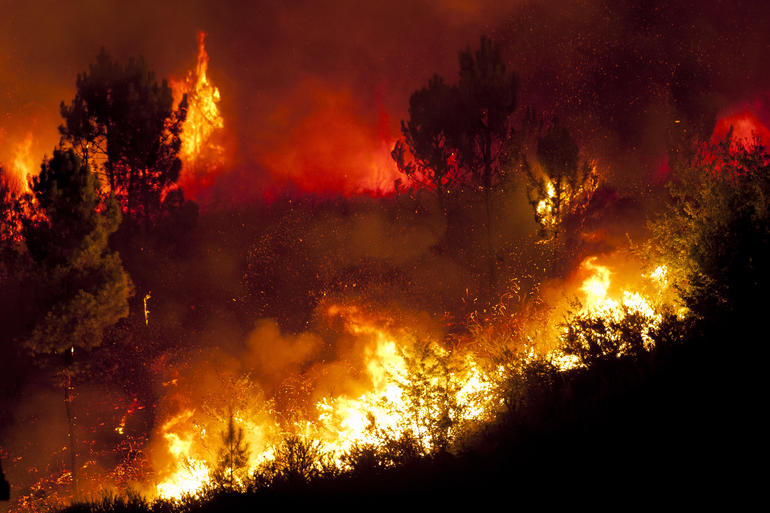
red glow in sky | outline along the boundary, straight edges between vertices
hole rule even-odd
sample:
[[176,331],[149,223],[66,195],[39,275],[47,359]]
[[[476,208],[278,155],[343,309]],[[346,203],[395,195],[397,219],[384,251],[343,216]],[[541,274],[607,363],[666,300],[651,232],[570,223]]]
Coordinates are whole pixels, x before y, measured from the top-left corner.
[[337,90],[312,80],[295,91],[296,101],[285,102],[271,114],[271,125],[285,127],[276,133],[266,146],[257,148],[257,158],[278,183],[290,182],[303,192],[355,194],[386,195],[393,192],[395,179],[399,177],[399,172],[390,154],[395,140],[387,114],[382,107],[363,109],[346,89]]
[[752,143],[755,137],[764,145],[770,144],[770,131],[767,127],[752,110],[747,109],[739,112],[721,117],[716,123],[712,137],[712,142],[717,142],[723,140],[732,126],[733,131],[732,136],[734,141],[746,144]]

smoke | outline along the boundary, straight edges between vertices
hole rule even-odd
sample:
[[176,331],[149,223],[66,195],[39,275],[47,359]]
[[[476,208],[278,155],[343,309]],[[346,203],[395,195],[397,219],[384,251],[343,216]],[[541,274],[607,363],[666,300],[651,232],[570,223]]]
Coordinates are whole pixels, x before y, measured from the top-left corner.
[[294,336],[282,336],[280,329],[276,322],[272,320],[260,320],[247,339],[248,352],[242,360],[245,365],[259,376],[263,382],[275,382],[288,375],[294,374],[309,362],[318,357],[322,344],[321,338],[313,334],[304,333]]

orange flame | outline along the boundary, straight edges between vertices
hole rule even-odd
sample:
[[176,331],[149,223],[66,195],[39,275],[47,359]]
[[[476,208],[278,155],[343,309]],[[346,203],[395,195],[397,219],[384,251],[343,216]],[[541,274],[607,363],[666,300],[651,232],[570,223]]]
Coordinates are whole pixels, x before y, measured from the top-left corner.
[[[633,314],[643,321],[642,338],[648,349],[652,349],[653,343],[650,333],[659,326],[662,320],[660,306],[668,301],[668,271],[666,265],[659,265],[649,273],[633,276],[625,276],[622,287],[613,284],[613,278],[617,273],[612,271],[607,265],[600,264],[596,255],[583,260],[579,267],[579,273],[587,273],[576,292],[581,298],[579,311],[569,310],[568,319],[574,316],[601,319],[608,323],[618,323]],[[575,356],[564,354],[558,347],[549,353],[549,358],[560,370],[568,370],[581,364]],[[563,342],[568,329],[562,325],[562,331],[556,336]],[[678,313],[683,314],[681,308]],[[561,311],[562,316],[566,313]]]
[[211,180],[210,174],[224,164],[224,148],[221,142],[221,134],[224,128],[224,122],[219,106],[221,98],[219,88],[211,83],[208,76],[209,57],[205,47],[206,32],[200,31],[198,35],[198,55],[195,70],[189,72],[185,80],[172,83],[176,103],[186,94],[188,103],[187,116],[182,129],[180,156],[183,163],[183,169],[180,184],[188,190],[194,189],[197,181],[206,182]]
[[[250,397],[252,403],[232,411],[234,425],[242,428],[249,447],[246,475],[275,458],[275,447],[287,435],[318,441],[321,457],[341,467],[345,466],[343,455],[356,445],[379,447],[384,443],[383,433],[390,440],[406,435],[414,437],[420,449],[427,453],[459,436],[459,432],[474,423],[489,420],[497,405],[492,373],[485,372],[480,362],[471,354],[455,354],[435,343],[423,347],[400,330],[369,317],[355,306],[332,306],[325,312],[329,317],[342,319],[345,333],[357,339],[358,354],[350,357],[362,359],[358,392],[347,391],[323,396],[313,401],[305,417],[286,421],[272,409],[269,402]],[[217,455],[212,449],[220,442],[223,424],[221,419],[206,415],[206,405],[199,405],[194,409],[185,409],[162,424],[160,431],[165,447],[163,451],[170,461],[154,491],[154,495],[167,498],[178,498],[186,494],[194,494],[211,481],[215,473]]]
[[34,175],[35,166],[32,154],[32,149],[34,138],[32,132],[28,132],[23,140],[16,146],[11,167],[11,171],[16,180],[17,186],[17,190],[21,193],[30,192],[29,183],[30,178]]

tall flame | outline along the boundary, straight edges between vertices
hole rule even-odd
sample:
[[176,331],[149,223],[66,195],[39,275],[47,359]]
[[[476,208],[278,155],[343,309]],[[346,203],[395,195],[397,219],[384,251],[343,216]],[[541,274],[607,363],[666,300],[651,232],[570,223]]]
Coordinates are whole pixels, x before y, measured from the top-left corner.
[[[636,290],[631,287],[613,287],[612,278],[615,273],[606,265],[598,264],[598,256],[591,256],[583,260],[579,268],[580,272],[589,274],[583,280],[578,289],[578,295],[582,297],[578,311],[570,311],[566,321],[569,324],[579,319],[596,321],[597,329],[608,329],[607,336],[615,338],[620,335],[611,332],[619,325],[628,319],[635,323],[640,323],[640,335],[645,349],[650,350],[654,345],[651,333],[660,326],[663,318],[659,307],[664,303],[668,285],[666,265],[660,265],[651,272],[628,280],[637,285]],[[562,372],[583,365],[575,354],[565,354],[560,347],[548,353],[551,360]],[[557,336],[563,344],[569,334],[568,326],[562,324],[561,333]],[[577,336],[585,348],[590,346],[583,334],[578,332]],[[620,344],[620,348],[616,356],[622,356],[628,349],[627,344]]]
[[195,69],[189,72],[185,80],[173,83],[175,102],[181,101],[183,95],[187,94],[187,116],[182,129],[180,155],[183,165],[181,180],[183,188],[197,180],[207,181],[209,173],[223,164],[224,158],[224,148],[221,142],[221,134],[224,127],[224,121],[219,106],[221,98],[219,88],[212,84],[208,76],[209,57],[205,47],[206,32],[200,31],[198,35],[198,48],[197,63]]
[[29,179],[34,173],[35,166],[32,154],[32,149],[34,138],[32,132],[28,132],[23,140],[15,148],[13,160],[11,168],[12,172],[16,179],[19,192],[24,193],[30,191],[29,186]]
[[[656,309],[651,298],[638,291],[625,289],[618,295],[612,297],[609,292],[612,272],[607,266],[598,264],[596,255],[585,259],[580,268],[591,273],[583,282],[580,289],[584,296],[582,313],[592,315],[598,315],[615,319],[620,319],[628,313],[639,313],[650,320],[651,325],[656,325],[660,320],[660,315],[656,313]],[[648,275],[641,275],[656,291],[658,295],[667,287],[667,266],[660,265]]]

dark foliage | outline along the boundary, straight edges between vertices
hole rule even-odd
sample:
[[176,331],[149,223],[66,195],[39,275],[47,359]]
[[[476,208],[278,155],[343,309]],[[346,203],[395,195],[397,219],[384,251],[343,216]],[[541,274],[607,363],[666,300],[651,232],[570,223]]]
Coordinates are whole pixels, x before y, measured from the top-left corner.
[[458,81],[456,85],[449,85],[439,76],[432,77],[426,87],[415,92],[410,99],[409,120],[401,122],[404,138],[395,145],[392,155],[399,168],[416,185],[436,190],[440,211],[446,213],[445,197],[447,192],[457,194],[464,186],[482,191],[484,210],[484,228],[486,232],[486,261],[489,284],[487,294],[491,296],[496,282],[496,258],[493,239],[493,188],[502,184],[520,153],[513,117],[516,108],[519,83],[516,74],[507,70],[499,46],[482,36],[479,49],[474,52],[470,47],[460,52]]
[[24,344],[35,353],[61,353],[75,347],[88,349],[100,344],[105,330],[127,315],[128,298],[131,292],[131,281],[123,270],[119,255],[108,249],[108,236],[116,230],[120,220],[120,212],[113,198],[103,199],[99,193],[96,178],[85,164],[72,151],[56,150],[52,159],[43,164],[40,174],[33,180],[33,193],[37,201],[38,216],[24,219],[23,235],[32,261],[35,295],[33,312],[29,320],[30,333]]
[[174,109],[171,89],[165,80],[159,83],[143,59],[131,59],[125,64],[114,61],[103,48],[87,72],[77,76],[77,93],[69,105],[62,103],[61,112],[65,122],[60,128],[63,139],[77,148],[81,158],[101,172],[111,194],[118,199],[129,222],[143,218],[147,225],[158,215],[162,205],[162,195],[179,177],[181,162],[177,155],[181,146],[180,133],[186,114],[186,98]]
[[668,256],[686,307],[707,326],[713,324],[740,330],[753,328],[756,319],[762,316],[769,306],[767,291],[770,284],[770,209],[770,156],[758,142],[748,146],[732,141],[729,135],[721,144],[708,146],[686,166],[680,169],[670,187],[671,197],[670,207],[653,225],[652,254]]

